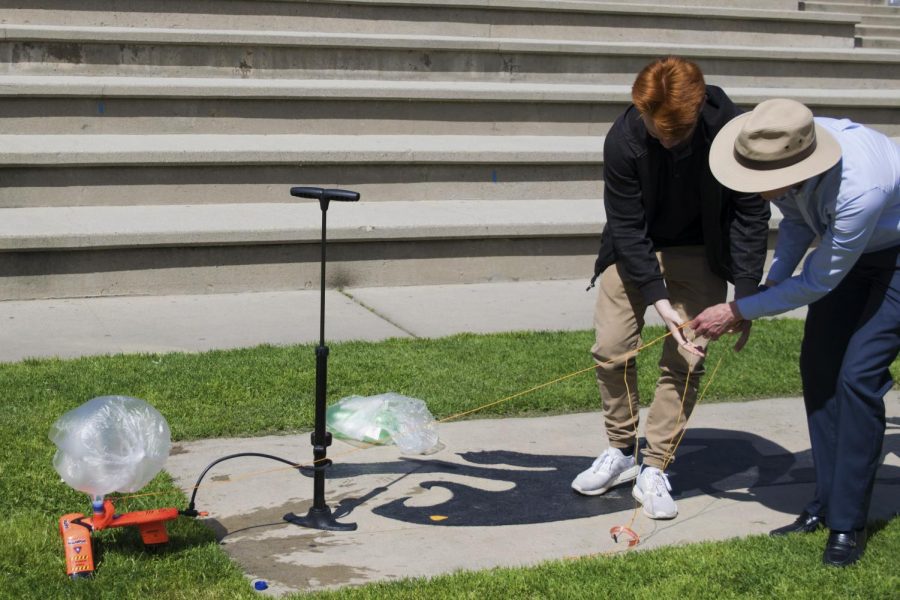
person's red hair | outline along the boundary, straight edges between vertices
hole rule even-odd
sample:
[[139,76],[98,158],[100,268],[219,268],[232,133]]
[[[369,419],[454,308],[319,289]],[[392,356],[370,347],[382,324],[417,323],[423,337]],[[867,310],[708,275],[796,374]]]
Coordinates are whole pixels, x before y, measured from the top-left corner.
[[704,78],[700,69],[695,63],[679,57],[670,56],[658,59],[644,67],[637,76],[632,88],[632,101],[640,113],[650,119],[661,134],[671,138],[680,138],[686,136],[695,125],[706,91]]

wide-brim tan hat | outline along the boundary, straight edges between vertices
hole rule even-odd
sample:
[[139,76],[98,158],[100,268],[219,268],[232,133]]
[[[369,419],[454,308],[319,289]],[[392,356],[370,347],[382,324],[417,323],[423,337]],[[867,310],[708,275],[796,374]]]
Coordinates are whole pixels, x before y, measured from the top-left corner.
[[825,128],[814,122],[811,110],[797,101],[786,99],[772,99],[760,103],[750,112],[735,117],[720,130],[710,149],[709,162],[712,173],[724,186],[739,192],[762,192],[784,188],[824,172],[840,160],[841,150],[839,143]]

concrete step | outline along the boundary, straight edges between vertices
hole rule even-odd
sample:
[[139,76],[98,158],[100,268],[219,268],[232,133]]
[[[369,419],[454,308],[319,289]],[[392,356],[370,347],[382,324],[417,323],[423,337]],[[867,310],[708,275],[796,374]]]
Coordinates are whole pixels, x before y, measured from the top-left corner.
[[[336,80],[295,80],[196,78],[40,76],[0,75],[0,131],[9,134],[324,134],[513,135],[603,135],[630,100],[630,85],[614,85],[420,81]],[[877,128],[891,135],[900,135],[900,89],[875,90],[746,88],[730,87],[726,90],[736,102],[748,108],[767,98],[788,96],[804,102],[822,116],[845,116]]]
[[598,196],[604,138],[583,136],[463,136],[167,135],[0,135],[0,162],[4,184],[0,189],[0,207],[284,202],[287,187],[300,184],[358,189],[370,201],[398,200],[588,198]]
[[866,6],[900,6],[900,0],[842,0],[840,4],[857,7],[861,5]]
[[[900,26],[900,13],[894,13],[890,14],[866,14],[860,15],[860,25],[884,25],[894,27]],[[896,10],[900,10],[900,6],[899,4]]]
[[599,198],[602,190],[602,136],[351,136],[263,135],[32,136],[0,135],[0,158],[4,185],[0,189],[0,208],[79,206],[131,206],[165,204],[284,203],[287,187],[300,184],[327,187],[353,187],[374,202],[404,200],[534,200],[550,197],[566,199]]
[[[318,287],[321,213],[317,202],[283,204],[2,209],[0,231],[0,300],[92,296],[203,293],[305,289]],[[602,201],[590,200],[503,201],[487,202],[403,202],[369,203],[335,204],[328,212],[328,287],[398,285],[556,279],[589,276],[603,221]]]
[[775,10],[781,10],[792,11],[797,9],[797,0],[632,0],[624,4],[633,5],[656,5],[663,4],[671,6],[676,6],[692,8],[709,8],[709,7],[750,9]]
[[732,86],[880,88],[897,87],[900,76],[900,53],[862,49],[766,47],[745,47],[729,45],[580,42],[546,40],[376,34],[328,34],[316,32],[250,32],[87,27],[3,26],[5,38],[0,44],[8,74],[50,74],[307,79],[354,79],[572,82],[629,85],[635,73],[653,57],[675,53],[696,60],[708,75]]
[[[0,252],[116,248],[159,247],[182,245],[220,245],[287,243],[319,243],[321,231],[321,212],[318,202],[298,200],[294,202],[255,204],[61,207],[4,209],[0,233]],[[336,210],[328,212],[328,239],[337,242],[361,242],[397,240],[495,238],[599,235],[598,226],[604,222],[602,200],[547,200],[486,202],[482,201],[361,202],[353,204],[332,205]]]
[[[20,0],[0,0],[0,23],[25,23],[117,25],[142,26],[183,26],[187,23],[196,23],[200,26],[207,26],[211,19],[226,19],[228,14],[240,19],[237,23],[253,23],[255,19],[274,15],[284,19],[304,16],[309,4],[332,5],[333,14],[350,13],[350,7],[358,11],[370,6],[404,6],[411,10],[426,8],[481,8],[498,10],[521,9],[550,11],[624,9],[638,7],[652,10],[658,8],[689,10],[697,8],[754,11],[797,11],[797,0],[633,0],[626,2],[619,0],[396,0],[390,2],[382,0],[193,0],[188,3],[171,0],[85,0],[75,3],[64,0],[35,0],[25,3]],[[844,0],[871,3],[878,0]],[[207,20],[199,19],[194,15],[206,15]]]
[[33,2],[23,8],[20,3],[3,11],[3,22],[10,24],[35,24],[86,27],[148,28],[251,31],[314,31],[320,33],[464,36],[503,38],[672,43],[716,43],[724,36],[734,45],[772,45],[806,47],[852,47],[854,17],[798,12],[795,5],[788,10],[762,10],[757,4],[744,7],[730,3],[698,7],[645,3],[637,6],[626,3],[553,0],[458,0],[451,2],[412,0],[325,0],[264,2],[241,0],[198,1],[155,0],[149,9],[146,2],[110,0],[96,1],[71,7],[59,2]]
[[892,5],[884,0],[880,3],[858,2],[852,2],[802,1],[798,3],[800,11],[839,14],[874,16],[880,17],[885,16],[900,16],[900,5],[894,4]]
[[857,34],[866,37],[895,38],[900,39],[900,21],[897,25],[875,24],[861,24],[857,26]]
[[426,81],[226,79],[216,78],[150,78],[43,76],[0,76],[0,126],[5,133],[90,134],[173,134],[200,133],[223,134],[327,134],[584,135],[603,135],[628,100],[628,87],[563,84]]
[[0,163],[3,167],[68,166],[128,166],[232,164],[236,165],[271,164],[421,164],[455,162],[485,162],[491,164],[526,162],[566,163],[602,160],[602,140],[583,136],[430,136],[248,135],[96,135],[92,136],[42,135],[0,135]]
[[859,22],[856,27],[856,35],[860,36],[866,26],[875,27],[881,26],[896,27],[900,26],[900,1],[890,5],[883,2],[879,4],[852,4],[844,2],[801,2],[803,12],[824,15],[844,16],[850,18],[858,18]]
[[[302,202],[235,205],[32,208],[0,209],[0,300],[127,295],[191,294],[318,289],[319,279],[321,212],[317,202]],[[589,278],[605,218],[602,201],[597,199],[512,201],[368,202],[364,198],[357,204],[335,204],[328,212],[328,287],[416,285]],[[770,248],[781,216],[775,209],[771,223]]]
[[358,190],[372,202],[409,200],[438,201],[448,198],[480,200],[530,200],[553,196],[567,199],[597,197],[602,187],[602,166],[599,161],[586,159],[582,162],[562,163],[521,162],[506,164],[452,162],[424,164],[377,163],[367,164],[198,165],[183,167],[175,165],[161,166],[57,167],[23,168],[0,170],[4,185],[0,188],[0,209],[10,207],[97,206],[285,202],[288,187],[295,185],[312,185],[320,187],[347,187]]
[[878,2],[858,0],[854,2],[800,2],[801,9],[805,12],[815,12],[821,14],[844,14],[860,17],[860,22],[856,27],[856,46],[864,48],[895,51],[900,50],[900,1],[889,2],[884,0]]
[[900,49],[900,36],[896,37],[892,36],[891,37],[873,36],[863,36],[860,41],[860,46],[867,48],[892,49]]

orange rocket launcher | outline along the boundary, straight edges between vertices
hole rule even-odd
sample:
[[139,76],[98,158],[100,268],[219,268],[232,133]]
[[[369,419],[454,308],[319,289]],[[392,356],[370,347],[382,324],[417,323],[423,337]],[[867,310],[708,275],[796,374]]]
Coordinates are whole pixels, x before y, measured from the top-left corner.
[[91,540],[92,532],[109,528],[134,526],[138,528],[143,542],[147,547],[159,547],[169,541],[165,523],[175,519],[180,515],[196,517],[206,515],[195,510],[181,511],[175,508],[155,509],[116,514],[113,503],[109,499],[93,502],[93,517],[86,517],[80,513],[69,513],[60,518],[59,527],[64,546],[67,575],[73,579],[90,576],[95,569]]

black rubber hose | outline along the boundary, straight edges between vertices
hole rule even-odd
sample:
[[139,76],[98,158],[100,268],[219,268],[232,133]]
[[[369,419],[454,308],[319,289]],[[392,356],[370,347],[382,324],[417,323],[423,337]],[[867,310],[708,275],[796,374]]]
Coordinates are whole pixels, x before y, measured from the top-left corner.
[[215,466],[220,463],[230,459],[242,457],[259,457],[278,461],[289,465],[299,470],[302,470],[302,465],[290,460],[277,456],[255,452],[245,452],[225,456],[217,459],[208,465],[202,472],[195,483],[188,508],[181,513],[187,516],[198,516],[195,506],[195,500],[201,481],[210,470]]

